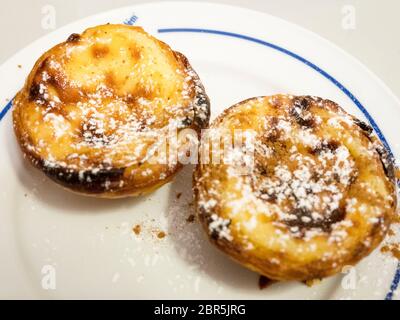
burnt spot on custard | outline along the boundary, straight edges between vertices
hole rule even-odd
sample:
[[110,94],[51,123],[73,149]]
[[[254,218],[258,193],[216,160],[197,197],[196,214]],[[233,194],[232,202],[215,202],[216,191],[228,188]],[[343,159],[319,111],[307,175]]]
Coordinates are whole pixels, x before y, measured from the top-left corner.
[[339,208],[334,210],[328,214],[323,215],[320,219],[316,219],[313,217],[311,212],[305,208],[296,208],[291,212],[291,216],[295,219],[290,219],[284,220],[285,224],[290,227],[298,227],[301,236],[306,230],[315,229],[321,230],[324,232],[331,232],[332,228],[332,225],[345,219],[346,213],[345,208]]
[[141,59],[141,50],[135,46],[130,46],[129,49],[130,54],[133,60],[133,61],[137,61]]
[[314,155],[318,155],[322,153],[323,152],[334,152],[338,149],[340,145],[339,142],[338,142],[334,140],[329,140],[331,141],[324,141],[315,147],[309,150],[310,154]]
[[94,45],[93,45],[91,49],[92,56],[96,59],[100,59],[105,57],[109,54],[110,50],[108,46],[100,45],[96,45],[98,44]]
[[315,120],[311,113],[309,111],[311,105],[308,97],[297,97],[293,100],[293,104],[291,107],[289,111],[289,113],[300,126],[307,128],[311,128],[315,126]]
[[395,160],[393,155],[383,146],[379,145],[379,146],[375,148],[379,155],[380,160],[382,164],[384,171],[386,175],[391,181],[395,181],[396,180],[395,167]]
[[[217,226],[211,230],[210,231],[210,238],[215,241],[221,240],[221,232],[223,232],[224,228],[229,228],[232,222],[231,219],[227,219],[226,222],[227,220],[226,224],[222,224]],[[212,216],[208,216],[207,219],[207,223],[208,227],[214,220],[210,217]]]
[[356,118],[354,118],[353,121],[357,126],[361,128],[366,135],[369,136],[372,134],[373,130],[373,128],[371,126],[364,122]]
[[210,118],[210,101],[208,97],[204,92],[204,88],[200,88],[202,92],[197,94],[195,102],[194,111],[194,117],[193,122],[200,128],[204,128],[208,126]]
[[275,204],[277,199],[277,194],[273,193],[272,194],[268,193],[268,190],[262,189],[259,191],[262,199],[270,203]]
[[38,65],[36,73],[31,84],[30,84],[28,97],[29,101],[39,101],[43,103],[45,100],[43,94],[40,83],[41,83],[41,78],[42,74],[46,71],[48,64],[48,58],[46,58]]
[[122,181],[125,168],[107,168],[77,171],[58,165],[48,165],[44,160],[38,160],[38,165],[47,176],[58,183],[73,190],[96,194],[105,192],[112,191],[113,186],[118,185]]
[[[64,103],[75,103],[82,98],[82,93],[78,89],[74,88],[68,83],[66,78],[64,74],[56,69],[50,67],[49,58],[44,59],[38,67],[33,80],[29,88],[29,95],[28,97],[29,101],[34,101],[43,106],[47,108],[52,106],[49,105],[50,101],[49,100],[50,97],[45,93],[50,86],[52,90],[54,90],[59,99]],[[52,100],[53,105],[56,101]]]
[[134,89],[133,93],[132,91],[132,96],[134,96],[136,100],[140,98],[143,98],[147,100],[153,100],[155,96],[155,92],[148,86],[145,84],[138,83]]
[[79,41],[81,37],[79,34],[75,33],[72,34],[67,38],[66,42],[71,43],[75,43],[79,42]]
[[103,129],[96,121],[92,121],[90,119],[82,123],[78,132],[80,138],[87,144],[93,146],[106,146],[110,144],[113,140],[115,138],[113,133],[108,130]]
[[43,98],[40,94],[40,84],[36,83],[34,83],[30,86],[29,93],[29,101],[34,101],[41,100]]
[[190,127],[193,123],[193,119],[190,117],[185,117],[181,122],[181,124],[180,128],[185,128]]
[[277,117],[271,117],[269,121],[269,124],[271,129],[268,133],[261,136],[260,139],[263,144],[268,145],[268,144],[278,142],[281,136],[281,132],[277,129],[277,127],[279,120]]
[[117,85],[116,80],[115,74],[112,72],[107,72],[105,76],[105,82],[108,88],[113,88]]

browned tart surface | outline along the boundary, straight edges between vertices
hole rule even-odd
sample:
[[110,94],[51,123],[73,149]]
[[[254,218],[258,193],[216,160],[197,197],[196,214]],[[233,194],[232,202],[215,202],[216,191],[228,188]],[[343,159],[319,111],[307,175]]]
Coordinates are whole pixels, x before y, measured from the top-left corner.
[[198,216],[210,238],[219,248],[247,267],[275,280],[303,280],[326,277],[341,271],[344,266],[354,264],[367,255],[382,241],[394,216],[397,203],[392,161],[382,145],[373,135],[371,127],[348,114],[333,102],[315,97],[278,95],[250,99],[237,104],[226,111],[212,124],[212,128],[221,130],[250,129],[255,131],[254,161],[250,171],[244,174],[233,163],[201,164],[196,168],[194,186]]
[[15,132],[23,152],[31,162],[58,183],[76,192],[105,197],[117,197],[140,194],[154,189],[168,181],[181,166],[177,163],[173,164],[159,163],[149,148],[168,135],[168,130],[190,128],[198,131],[209,123],[209,101],[197,75],[182,54],[173,51],[170,47],[146,33],[142,28],[122,25],[103,25],[88,29],[80,35],[72,34],[66,42],[61,43],[42,55],[35,65],[24,86],[15,99],[13,116]]

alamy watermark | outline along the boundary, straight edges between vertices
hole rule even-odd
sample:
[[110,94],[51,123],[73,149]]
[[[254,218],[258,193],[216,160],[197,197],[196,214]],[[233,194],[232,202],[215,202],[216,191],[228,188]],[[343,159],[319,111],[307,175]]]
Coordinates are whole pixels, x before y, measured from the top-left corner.
[[41,21],[41,25],[42,29],[47,30],[52,30],[56,28],[56,10],[54,6],[52,5],[47,4],[41,8],[42,17]]
[[52,265],[44,265],[41,270],[42,277],[41,280],[41,285],[42,289],[47,290],[55,290],[56,288],[56,270],[54,266]]
[[354,30],[356,27],[356,8],[352,5],[344,5],[341,10],[342,16],[341,25],[344,30]]
[[[224,129],[206,129],[202,130],[200,135],[194,129],[188,128],[179,131],[171,127],[166,135],[161,135],[148,149],[144,160],[148,163],[153,164],[163,164],[171,166],[175,165],[179,163],[183,165],[192,164],[223,164],[235,166],[240,172],[240,174],[247,174],[252,170],[254,163],[254,155],[256,143],[256,132],[253,130],[246,130],[236,129],[232,130]],[[147,135],[143,132],[143,138]]]

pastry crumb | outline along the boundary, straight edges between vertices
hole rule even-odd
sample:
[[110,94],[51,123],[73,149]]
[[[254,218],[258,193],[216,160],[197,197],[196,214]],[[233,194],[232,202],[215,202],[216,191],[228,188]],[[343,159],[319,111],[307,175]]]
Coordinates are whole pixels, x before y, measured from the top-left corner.
[[135,225],[132,229],[133,232],[137,235],[139,235],[141,232],[141,227],[138,223],[138,225]]
[[157,237],[160,239],[162,239],[166,237],[166,233],[164,231],[160,231],[157,233]]

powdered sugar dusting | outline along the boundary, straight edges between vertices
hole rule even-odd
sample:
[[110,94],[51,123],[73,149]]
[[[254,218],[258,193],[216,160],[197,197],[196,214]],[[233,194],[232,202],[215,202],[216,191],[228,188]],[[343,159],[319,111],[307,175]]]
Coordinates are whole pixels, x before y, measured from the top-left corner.
[[[101,174],[108,170],[140,166],[143,162],[153,158],[155,163],[158,157],[150,147],[155,145],[172,131],[178,132],[183,129],[194,126],[198,129],[208,124],[209,110],[209,103],[202,84],[184,56],[160,45],[158,41],[138,29],[122,26],[106,25],[89,30],[54,48],[41,58],[28,83],[14,101],[20,121],[15,123],[21,131],[21,143],[25,150],[29,151],[31,160],[41,159],[45,165],[50,164],[52,168],[61,168],[72,176],[76,173],[80,180],[93,180],[94,169]],[[155,173],[147,168],[129,171],[133,175],[138,174],[143,177],[152,177]],[[129,177],[125,174],[125,178],[115,183],[103,182],[106,188],[118,189]],[[159,172],[159,179],[167,177],[174,168],[166,165],[164,172]],[[129,40],[120,44],[120,38]],[[50,173],[56,170],[46,170]]]
[[[230,109],[226,116],[213,124],[213,128],[224,127],[234,129],[245,123],[258,130],[254,150],[254,164],[248,175],[238,171],[236,166],[229,164],[198,167],[195,186],[198,196],[198,206],[201,219],[207,219],[210,235],[215,237],[215,228],[219,233],[217,238],[232,242],[243,250],[253,250],[257,246],[266,246],[272,253],[268,260],[281,263],[281,253],[291,254],[307,252],[319,254],[321,261],[337,271],[340,265],[335,259],[340,256],[345,260],[361,248],[369,248],[374,244],[373,237],[367,230],[374,229],[379,236],[387,232],[387,224],[394,206],[394,196],[391,192],[390,186],[393,182],[377,163],[384,152],[377,150],[383,146],[372,137],[367,125],[353,118],[332,102],[314,97],[275,96],[251,99]],[[362,224],[365,231],[360,245],[358,237],[353,237],[353,227]],[[389,185],[381,197],[376,186]],[[225,236],[229,230],[230,238]]]

